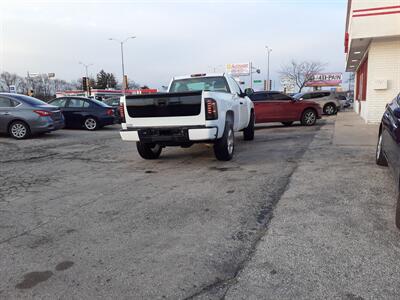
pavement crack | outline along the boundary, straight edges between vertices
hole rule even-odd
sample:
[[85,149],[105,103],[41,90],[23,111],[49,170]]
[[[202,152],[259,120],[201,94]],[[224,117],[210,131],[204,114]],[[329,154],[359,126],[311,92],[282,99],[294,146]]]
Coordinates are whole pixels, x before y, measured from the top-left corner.
[[51,153],[47,154],[38,156],[31,157],[19,159],[15,159],[9,160],[0,161],[2,163],[9,163],[24,162],[26,161],[37,160],[52,157],[58,154],[56,153]]
[[245,268],[254,256],[261,241],[261,240],[266,234],[269,228],[268,226],[273,218],[273,213],[276,206],[282,197],[289,188],[291,183],[292,176],[297,170],[301,161],[305,154],[309,149],[312,142],[317,134],[323,126],[320,126],[306,147],[297,153],[296,160],[292,162],[292,168],[288,175],[284,178],[284,182],[279,186],[281,186],[275,193],[271,195],[271,201],[262,206],[259,214],[257,218],[258,223],[261,225],[255,236],[255,239],[251,242],[249,250],[247,254],[242,261],[239,262],[231,275],[224,279],[220,279],[218,278],[211,283],[200,288],[200,289],[184,299],[189,300],[194,299],[208,293],[212,293],[216,294],[219,290],[221,296],[218,299],[224,300],[231,287],[237,283],[237,279],[240,274]]

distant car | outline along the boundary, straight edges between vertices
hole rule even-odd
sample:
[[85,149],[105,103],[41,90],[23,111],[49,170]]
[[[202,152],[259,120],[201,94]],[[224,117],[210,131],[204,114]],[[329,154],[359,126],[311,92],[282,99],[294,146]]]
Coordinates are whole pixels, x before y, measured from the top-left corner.
[[348,100],[346,96],[342,95],[338,94],[340,95],[336,95],[335,97],[338,101],[340,105],[340,110],[341,110],[346,107],[347,107],[347,102]]
[[329,91],[313,91],[315,92],[311,92],[299,93],[294,96],[295,99],[302,100],[309,100],[317,102],[322,107],[323,111],[324,114],[329,115],[333,115],[337,113],[340,109],[341,108],[341,104],[337,97],[336,93]]
[[60,97],[50,101],[49,104],[56,106],[60,109],[64,116],[67,129],[68,128],[84,128],[91,131],[101,128],[104,126],[115,124],[117,120],[116,109],[98,100],[81,97]]
[[24,95],[7,93],[0,93],[0,133],[7,133],[15,139],[24,139],[29,137],[34,134],[45,133],[59,129],[64,128],[64,119],[62,114],[58,108],[48,104],[38,99]]
[[378,141],[376,151],[376,163],[381,166],[389,166],[394,176],[397,193],[396,200],[397,200],[395,224],[400,230],[400,93],[387,107],[382,119],[379,130]]
[[294,121],[300,121],[303,126],[311,126],[315,124],[317,119],[321,119],[322,110],[318,103],[310,101],[300,101],[296,99],[279,92],[255,92],[248,97],[253,101],[255,108],[256,123],[280,122],[286,126],[290,126]]

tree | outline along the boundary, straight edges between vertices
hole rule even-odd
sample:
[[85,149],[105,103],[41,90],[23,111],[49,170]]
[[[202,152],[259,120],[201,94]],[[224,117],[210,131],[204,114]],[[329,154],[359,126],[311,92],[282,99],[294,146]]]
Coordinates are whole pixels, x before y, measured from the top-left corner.
[[110,73],[107,73],[103,70],[101,70],[96,76],[96,88],[101,89],[111,88],[115,88],[117,84],[117,80],[115,78],[114,74]]
[[313,75],[322,71],[326,65],[320,62],[312,61],[306,61],[298,62],[293,59],[290,63],[282,66],[280,71],[281,77],[291,81],[299,88],[299,92],[301,92],[308,82],[312,81]]

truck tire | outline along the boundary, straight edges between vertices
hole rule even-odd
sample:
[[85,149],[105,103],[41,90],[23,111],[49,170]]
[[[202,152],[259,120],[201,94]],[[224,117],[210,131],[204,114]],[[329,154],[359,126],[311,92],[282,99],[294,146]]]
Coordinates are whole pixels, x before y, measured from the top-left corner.
[[150,159],[155,159],[159,158],[160,154],[161,154],[162,148],[159,144],[149,143],[138,142],[136,143],[137,149],[139,154],[142,158],[152,160]]
[[243,133],[244,140],[248,141],[250,140],[254,140],[255,121],[254,111],[251,111],[249,124],[248,125],[244,130]]
[[228,161],[232,159],[233,158],[234,150],[234,137],[233,124],[229,122],[226,122],[224,132],[222,138],[216,141],[214,145],[214,152],[217,159],[217,160],[224,161]]

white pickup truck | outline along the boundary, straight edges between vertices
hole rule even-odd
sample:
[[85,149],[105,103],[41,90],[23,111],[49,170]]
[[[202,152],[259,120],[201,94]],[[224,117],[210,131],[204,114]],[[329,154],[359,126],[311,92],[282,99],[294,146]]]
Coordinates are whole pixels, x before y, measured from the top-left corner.
[[243,131],[244,140],[253,140],[255,119],[254,106],[248,96],[253,91],[249,89],[243,93],[236,81],[227,74],[195,74],[187,76],[176,77],[171,81],[167,93],[161,93],[142,95],[134,95],[121,97],[120,112],[122,119],[122,129],[120,133],[123,140],[137,142],[137,149],[141,157],[145,159],[156,159],[160,156],[162,149],[167,146],[174,146],[189,147],[195,143],[214,143],[214,153],[218,160],[227,161],[232,159],[234,151],[234,132]]

